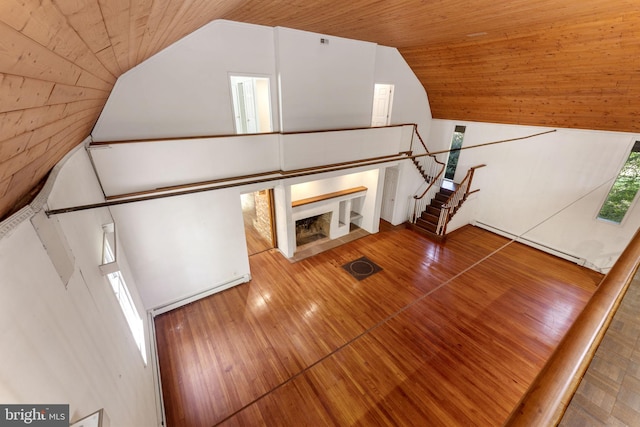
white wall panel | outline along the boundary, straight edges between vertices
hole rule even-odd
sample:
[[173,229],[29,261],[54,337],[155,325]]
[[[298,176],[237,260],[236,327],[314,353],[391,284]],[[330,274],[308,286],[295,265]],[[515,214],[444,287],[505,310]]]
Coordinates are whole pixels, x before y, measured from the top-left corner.
[[391,127],[387,128],[380,128],[362,129],[345,132],[332,132],[285,134],[281,136],[282,169],[287,171],[315,166],[327,165],[350,161],[397,154],[400,152],[403,141],[403,127]]
[[129,252],[136,255],[130,259],[131,269],[135,271],[141,297],[146,308],[151,309],[205,292],[242,277],[249,278],[248,254],[246,245],[239,189],[228,189],[117,206],[112,208],[113,215],[118,225],[122,244]]
[[[488,166],[476,171],[472,189],[480,188],[475,201],[463,210],[473,207],[475,214],[473,219],[518,236],[522,235],[535,242],[586,260],[587,266],[608,271],[640,224],[640,207],[636,205],[623,225],[617,225],[597,220],[596,217],[610,187],[627,157],[632,144],[638,137],[632,134],[568,129],[557,129],[556,132],[532,138],[461,151],[456,176],[456,183],[461,180],[469,167],[484,163]],[[466,125],[463,147],[521,137],[551,130],[546,128],[455,121],[433,120],[431,141],[441,137],[440,146],[449,143],[455,125]]]
[[195,139],[114,144],[107,146],[96,146],[91,149],[91,155],[106,195],[113,195],[154,189],[168,186],[200,182],[216,179],[270,171],[279,170],[279,137],[276,133],[254,136],[234,136],[226,138]]
[[[74,420],[103,408],[113,425],[157,425],[152,365],[145,365],[108,281],[98,270],[102,254],[102,224],[112,220],[106,208],[56,216],[57,226],[72,253],[73,271],[66,285],[62,281],[32,224],[27,219],[0,240],[0,279],[3,295],[0,299],[0,337],[4,344],[0,356],[0,401],[7,403],[70,403],[70,415]],[[49,204],[60,206],[79,201],[94,201],[102,197],[85,150],[75,151],[63,165],[49,197]],[[147,329],[146,318],[136,290],[136,283],[126,263],[126,254],[124,250],[119,256],[127,282]],[[41,222],[54,219],[41,218]]]
[[[294,131],[370,126],[373,98],[376,44],[278,27],[275,34],[276,39],[280,88],[282,130],[287,132]],[[320,44],[321,37],[327,39],[329,44]]]
[[[428,122],[430,115],[426,93],[395,48],[377,48],[376,44],[281,28],[277,29],[226,21],[214,21],[169,47],[120,77],[92,134],[94,141],[122,140],[234,134],[229,74],[243,74],[270,77],[274,130],[293,131],[366,127],[370,125],[374,84],[378,78],[395,85],[394,122]],[[294,135],[273,135],[116,144],[91,148],[91,154],[106,196],[281,169],[287,170],[394,154],[410,149],[410,127],[355,131],[349,135],[335,132]],[[135,255],[130,260],[145,308],[152,308],[211,289],[249,274],[238,189],[231,189],[112,207],[124,248]],[[290,248],[286,223],[291,211],[288,187],[275,182],[276,187],[278,236],[286,253]],[[376,232],[380,191],[377,172],[366,184],[372,197],[366,199],[366,228]],[[329,44],[320,44],[320,37],[329,38]],[[346,173],[336,172],[328,175],[334,177]]]
[[273,28],[218,20],[208,24],[165,49],[119,77],[91,135],[95,141],[123,140],[141,138],[152,138],[235,134],[229,78],[229,73],[270,77],[273,119],[276,130],[278,121],[277,96]]
[[[393,104],[391,118],[391,124],[416,123],[419,131],[426,143],[430,132],[430,125],[432,117],[427,94],[424,88],[402,56],[396,48],[381,46],[376,46],[375,73],[374,77],[375,83],[394,84]],[[435,151],[435,147],[428,146],[430,150]]]

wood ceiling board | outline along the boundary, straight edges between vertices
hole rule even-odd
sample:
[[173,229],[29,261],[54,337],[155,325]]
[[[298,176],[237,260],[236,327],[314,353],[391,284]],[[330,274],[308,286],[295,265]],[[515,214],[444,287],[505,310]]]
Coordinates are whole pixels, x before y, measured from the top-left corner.
[[[26,149],[23,139],[37,145],[42,140],[20,135],[42,128],[46,135],[57,120],[60,128],[66,129],[76,110],[86,107],[80,128],[87,128],[87,135],[75,134],[70,146],[77,145],[87,136],[118,76],[214,19],[226,19],[271,26],[279,26],[367,41],[398,48],[427,90],[434,118],[634,132],[640,131],[637,102],[640,96],[640,4],[635,0],[468,0],[356,0],[349,2],[334,0],[226,0],[214,2],[203,0],[8,0],[0,2],[0,154],[0,167]],[[48,165],[61,156],[45,150],[41,164]],[[16,193],[6,178],[1,183],[5,196]],[[46,174],[39,167],[31,179],[35,183]],[[0,202],[0,217],[9,207]]]

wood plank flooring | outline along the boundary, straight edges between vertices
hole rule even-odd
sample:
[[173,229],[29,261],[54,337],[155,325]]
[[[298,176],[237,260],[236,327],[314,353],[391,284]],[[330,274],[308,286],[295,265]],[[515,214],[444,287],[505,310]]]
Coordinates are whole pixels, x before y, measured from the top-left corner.
[[[292,264],[273,249],[250,257],[252,281],[156,317],[155,321],[166,418],[168,427],[230,426],[411,425],[501,425],[592,294],[602,275],[469,225],[451,234],[443,246],[404,228],[382,227],[380,232]],[[364,255],[384,269],[360,282],[349,275],[341,266]]]

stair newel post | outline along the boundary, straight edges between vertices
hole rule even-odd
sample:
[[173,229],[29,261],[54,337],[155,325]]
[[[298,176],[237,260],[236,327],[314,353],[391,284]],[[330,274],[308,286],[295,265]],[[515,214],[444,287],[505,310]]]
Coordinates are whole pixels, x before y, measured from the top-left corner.
[[446,225],[448,215],[449,211],[449,207],[446,205],[442,205],[440,212],[438,223],[436,230],[436,234],[441,235],[445,234],[444,233],[444,229]]
[[446,235],[446,231],[451,215],[451,209],[452,208],[448,207],[444,210],[446,210],[445,216],[445,220],[441,231],[441,235],[444,236]]
[[425,198],[421,198],[417,196],[413,196],[414,202],[414,210],[413,214],[412,223],[415,223],[425,209]]
[[414,145],[415,137],[417,129],[417,125],[415,124],[413,124],[413,129],[410,144],[410,149],[412,153],[415,152]]
[[464,197],[466,200],[466,196],[469,194],[469,190],[471,187],[471,183],[472,183],[475,171],[475,168],[471,168],[470,171],[470,176],[467,188],[465,192],[465,197]]

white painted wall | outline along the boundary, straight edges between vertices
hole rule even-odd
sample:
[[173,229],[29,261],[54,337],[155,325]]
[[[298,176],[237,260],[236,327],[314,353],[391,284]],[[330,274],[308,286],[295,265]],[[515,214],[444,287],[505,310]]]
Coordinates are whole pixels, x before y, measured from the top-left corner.
[[233,280],[247,281],[249,277],[248,252],[246,246],[239,188],[228,189],[117,206],[112,208],[113,215],[118,225],[123,246],[136,255],[129,260],[139,286],[139,291],[146,309],[156,308],[218,287],[223,287]]
[[[598,212],[633,143],[639,136],[626,133],[563,129],[535,138],[461,151],[455,180],[460,181],[470,166],[485,163],[489,166],[477,171],[472,188],[480,188],[475,201],[462,209],[473,210],[462,215],[505,231],[586,260],[588,266],[606,271],[611,267],[640,224],[640,207],[635,205],[623,225],[618,225],[596,220]],[[463,147],[489,142],[521,137],[550,130],[546,128],[439,120],[433,120],[430,142],[440,140],[440,146],[450,144],[455,125],[466,125]],[[457,226],[458,219],[454,218],[451,230]]]
[[281,142],[282,170],[293,170],[316,166],[329,165],[338,163],[398,154],[405,145],[410,145],[409,132],[404,132],[404,127],[394,127],[361,129],[348,131],[286,134],[281,135]]
[[119,77],[91,135],[95,141],[124,140],[131,139],[235,134],[229,74],[262,76],[271,78],[272,107],[274,130],[278,129],[276,70],[273,28],[218,20],[208,24],[165,49]]
[[[397,49],[383,46],[377,46],[374,79],[376,83],[394,84],[393,105],[391,119],[391,124],[415,123],[419,132],[430,151],[437,151],[436,141],[429,141],[432,117],[427,94],[424,88]],[[409,216],[409,210],[412,206],[412,197],[424,181],[422,177],[410,162],[404,162],[400,165],[398,183],[392,220],[392,224],[397,225],[408,220]],[[402,149],[407,150],[412,147],[408,146]]]
[[[378,46],[372,43],[322,35],[279,27],[272,28],[217,19],[172,45],[120,76],[92,133],[94,141],[234,134],[234,127],[229,74],[265,76],[270,78],[274,130],[291,131],[370,126],[374,82],[395,84],[393,123],[417,122],[423,135],[427,133],[430,111],[424,90],[396,49]],[[328,38],[329,44],[320,44],[320,38]]]
[[[392,122],[418,122],[420,127],[427,127],[430,115],[426,93],[397,50],[368,43],[283,28],[271,28],[226,21],[214,21],[169,47],[120,77],[91,136],[96,141],[234,134],[229,74],[270,76],[274,130],[292,131],[365,127],[370,126],[374,84],[379,80],[396,85]],[[113,207],[112,212],[118,224],[123,248],[136,255],[130,261],[145,308],[153,308],[248,277],[249,273],[238,189],[227,190]],[[375,135],[360,130],[345,138],[341,134],[268,135],[253,137],[202,139],[134,144],[116,144],[90,150],[106,195],[113,195],[277,169],[285,170],[396,153],[410,148],[408,131],[402,128],[375,129]],[[285,253],[289,250],[287,229],[291,218],[290,196],[281,184],[275,182],[278,236]],[[368,229],[377,231],[380,197],[366,199],[371,213],[364,222]],[[377,179],[367,185],[372,193],[381,194],[381,182]],[[330,40],[328,45],[319,44],[321,36]],[[329,175],[333,177],[351,173],[341,172]],[[401,201],[400,210],[407,210]]]
[[391,124],[417,123],[420,134],[428,145],[429,149],[433,150],[426,140],[430,133],[430,127],[432,116],[426,91],[397,49],[378,45],[376,51],[374,79],[375,83],[394,84],[393,105],[391,119]]
[[277,245],[280,251],[287,256],[292,256],[295,251],[295,239],[291,237],[291,227],[290,229],[292,211],[291,206],[292,201],[291,196],[290,185],[286,185],[282,182],[278,182],[274,188],[274,196],[276,229]]
[[238,136],[215,138],[160,141],[114,144],[107,146],[95,146],[89,149],[106,195],[116,195],[177,185],[201,182],[222,178],[279,170],[280,166],[279,134],[267,134],[265,135]]
[[424,179],[411,160],[406,160],[399,163],[399,174],[395,202],[394,212],[392,220],[392,225],[398,225],[409,220],[411,214],[414,207],[414,202],[413,197],[422,193],[426,188],[426,184]]
[[[66,289],[29,219],[19,221],[19,213],[2,224],[14,221],[19,224],[0,239],[0,279],[3,295],[0,299],[0,339],[3,343],[0,359],[0,401],[7,403],[69,403],[72,422],[103,407],[113,426],[142,425],[157,425],[152,366],[145,366],[107,279],[100,274],[98,267],[101,260],[102,224],[110,220],[109,210],[101,209],[53,217],[45,221],[58,221],[63,238],[70,249],[74,269]],[[61,169],[47,202],[55,206],[78,202],[85,203],[101,199],[101,194],[86,153],[81,149],[75,151]],[[126,254],[123,250],[118,256],[133,297],[139,303],[134,280],[126,263]],[[137,304],[148,330],[142,306]]]
[[[370,126],[373,98],[376,44],[278,27],[275,29],[277,62],[280,83],[281,129],[287,132],[309,130],[363,127]],[[320,44],[321,37],[329,40],[329,44]]]

